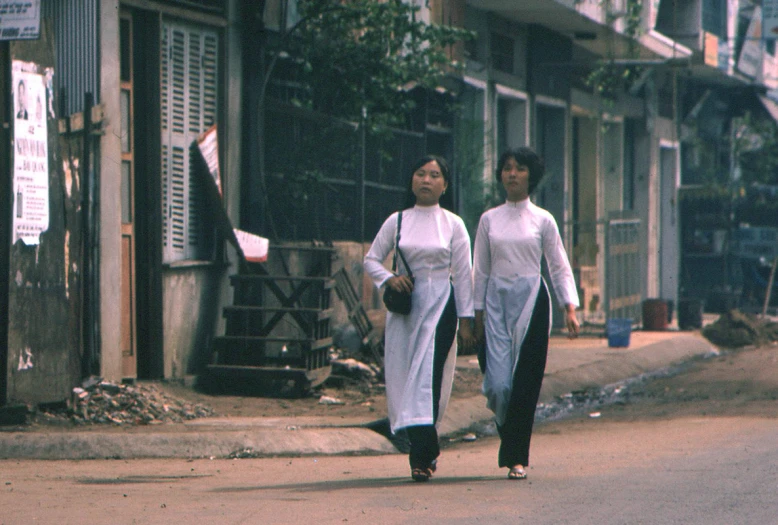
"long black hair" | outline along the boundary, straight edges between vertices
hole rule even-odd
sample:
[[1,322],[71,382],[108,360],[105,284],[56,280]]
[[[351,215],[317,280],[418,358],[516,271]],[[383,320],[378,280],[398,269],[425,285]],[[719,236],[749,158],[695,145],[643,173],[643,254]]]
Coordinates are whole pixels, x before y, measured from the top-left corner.
[[441,173],[447,185],[447,189],[440,198],[439,203],[441,207],[453,211],[454,202],[451,196],[451,179],[450,168],[444,158],[436,155],[425,155],[416,161],[412,166],[408,180],[406,193],[401,210],[402,209],[412,208],[416,203],[416,197],[412,190],[413,178],[416,171],[429,162],[435,161],[440,168]]
[[542,158],[530,147],[519,147],[505,151],[500,157],[497,165],[496,178],[498,183],[502,183],[501,173],[504,167],[511,157],[520,165],[527,166],[529,173],[528,195],[531,195],[546,173]]

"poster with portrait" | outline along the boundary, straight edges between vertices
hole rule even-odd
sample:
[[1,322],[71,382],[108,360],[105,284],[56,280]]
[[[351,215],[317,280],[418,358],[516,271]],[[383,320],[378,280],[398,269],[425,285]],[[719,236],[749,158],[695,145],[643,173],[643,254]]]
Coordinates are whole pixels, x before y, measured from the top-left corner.
[[14,132],[13,154],[14,158],[13,193],[13,243],[20,239],[27,245],[35,245],[40,243],[40,234],[49,228],[49,178],[48,161],[47,98],[45,75],[39,73],[39,66],[33,63],[18,61],[14,61],[12,65]]

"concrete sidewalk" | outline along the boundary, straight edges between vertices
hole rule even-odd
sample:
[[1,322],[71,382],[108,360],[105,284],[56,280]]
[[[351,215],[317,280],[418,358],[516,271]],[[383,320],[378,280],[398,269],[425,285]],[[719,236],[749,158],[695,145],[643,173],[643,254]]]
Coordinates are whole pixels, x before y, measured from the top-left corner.
[[[82,430],[32,429],[19,432],[0,432],[0,458],[35,459],[156,458],[243,457],[289,455],[386,454],[398,451],[389,439],[373,429],[381,422],[367,420],[320,417],[260,418],[232,418],[197,418],[186,423],[128,427],[92,427]],[[606,338],[586,336],[573,340],[552,335],[547,368],[539,402],[547,403],[567,393],[604,386],[676,365],[692,358],[717,352],[716,348],[697,332],[682,332],[671,330],[662,332],[633,331],[629,348],[610,348]],[[440,437],[446,437],[492,419],[492,414],[485,406],[485,399],[478,395],[470,398],[452,399],[440,427]],[[463,368],[479,366],[473,356],[459,356],[457,366]]]

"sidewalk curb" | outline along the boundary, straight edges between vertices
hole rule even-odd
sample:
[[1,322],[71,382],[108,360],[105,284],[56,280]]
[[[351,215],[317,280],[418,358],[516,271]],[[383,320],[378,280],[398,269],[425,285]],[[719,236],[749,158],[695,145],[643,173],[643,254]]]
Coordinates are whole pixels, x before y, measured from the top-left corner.
[[[289,419],[285,419],[270,427],[267,421],[259,421],[246,425],[233,425],[203,420],[181,431],[175,428],[164,431],[151,428],[128,431],[105,431],[92,429],[88,431],[44,432],[27,431],[0,433],[0,459],[78,460],[103,458],[126,459],[151,458],[225,458],[233,457],[394,454],[399,451],[388,438],[380,432],[377,422],[343,424],[323,422],[307,425],[302,419],[290,426]],[[600,349],[595,357],[579,366],[561,367],[547,373],[541,392],[540,402],[547,402],[567,393],[588,388],[604,386],[676,365],[696,357],[718,353],[716,348],[699,335],[681,333],[662,341],[628,349]],[[446,437],[492,419],[492,413],[486,407],[482,395],[451,400],[439,429],[440,437]],[[557,350],[561,355],[566,351],[585,352],[585,350]]]
[[77,432],[42,434],[20,432],[0,436],[0,458],[8,459],[74,460],[99,459],[181,458],[215,458],[277,456],[343,455],[354,454],[384,454],[397,453],[396,449],[388,439],[369,429],[329,427],[325,428],[292,430],[264,429],[259,432],[239,432],[123,433]]

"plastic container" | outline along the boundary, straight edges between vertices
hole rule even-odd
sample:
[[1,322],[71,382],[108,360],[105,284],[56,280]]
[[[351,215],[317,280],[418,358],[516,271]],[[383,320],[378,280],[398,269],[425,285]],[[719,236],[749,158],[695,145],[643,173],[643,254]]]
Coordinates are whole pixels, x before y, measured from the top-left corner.
[[702,300],[690,298],[679,299],[678,312],[678,325],[679,329],[683,330],[698,329],[702,328],[703,308]]
[[666,301],[662,299],[647,299],[643,301],[642,312],[643,330],[654,331],[662,331],[667,329],[668,321],[668,306]]
[[632,319],[620,318],[607,319],[606,328],[609,347],[628,347],[630,343],[631,330],[632,326]]

